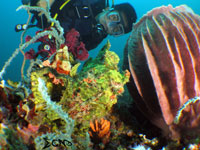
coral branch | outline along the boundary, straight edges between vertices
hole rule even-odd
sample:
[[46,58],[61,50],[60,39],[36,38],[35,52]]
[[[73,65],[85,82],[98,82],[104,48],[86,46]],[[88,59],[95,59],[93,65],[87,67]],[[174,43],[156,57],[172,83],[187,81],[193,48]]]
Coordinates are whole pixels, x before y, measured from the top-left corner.
[[57,105],[55,102],[51,101],[50,97],[47,93],[47,89],[45,85],[45,82],[40,78],[38,78],[38,91],[42,91],[41,94],[43,98],[46,102],[47,106],[48,107],[54,111],[56,113],[67,123],[66,128],[67,133],[70,135],[72,134],[74,126],[74,120],[69,117],[67,113],[66,113],[62,110],[61,106]]
[[[63,39],[64,30],[63,29],[60,25],[60,23],[56,20],[52,18],[48,10],[47,12],[44,8],[40,7],[32,6],[31,7],[26,5],[22,5],[20,6],[15,10],[17,11],[21,9],[29,10],[34,11],[40,12],[44,14],[48,20],[48,21],[53,23],[54,25],[55,23],[55,26],[58,30],[60,34],[59,35],[60,38]],[[63,43],[63,42],[64,41],[60,42]]]
[[[0,79],[2,79],[6,69],[10,64],[14,58],[18,55],[19,51],[23,52],[23,50],[29,46],[31,44],[35,42],[40,38],[47,35],[52,35],[56,40],[56,44],[59,49],[60,45],[64,43],[64,35],[63,37],[64,31],[62,27],[61,27],[59,22],[52,18],[51,19],[50,13],[43,8],[37,7],[32,7],[23,5],[19,7],[15,10],[17,11],[21,9],[25,9],[29,12],[30,11],[37,11],[41,12],[45,15],[48,20],[48,21],[53,22],[56,28],[56,29],[52,27],[51,30],[47,31],[41,32],[36,35],[31,39],[27,42],[23,44],[21,43],[19,47],[19,48],[16,49],[12,55],[5,64],[2,69],[0,73]],[[22,37],[23,35],[25,33],[22,33]],[[29,23],[29,20],[28,21]]]
[[12,61],[18,54],[20,50],[21,49],[17,48],[12,55],[5,64],[2,69],[0,73],[0,79],[3,79],[3,76],[5,72],[7,67],[9,66]]

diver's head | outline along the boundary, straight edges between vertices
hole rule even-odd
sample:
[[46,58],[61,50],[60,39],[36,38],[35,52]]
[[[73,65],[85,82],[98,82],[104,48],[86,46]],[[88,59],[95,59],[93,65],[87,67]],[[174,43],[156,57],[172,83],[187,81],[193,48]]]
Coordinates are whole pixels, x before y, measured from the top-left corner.
[[132,29],[132,25],[135,21],[136,23],[137,16],[135,11],[133,7],[128,3],[122,3],[124,4],[119,4],[114,6],[114,8],[109,9],[105,10],[96,17],[96,19],[99,23],[103,25],[107,33],[111,35],[116,36],[122,35],[131,31]]

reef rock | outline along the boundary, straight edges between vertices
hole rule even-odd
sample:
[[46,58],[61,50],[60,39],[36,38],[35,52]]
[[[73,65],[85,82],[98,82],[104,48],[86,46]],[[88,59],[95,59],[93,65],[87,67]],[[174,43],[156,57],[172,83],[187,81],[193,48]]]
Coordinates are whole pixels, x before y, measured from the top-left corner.
[[[166,133],[171,134],[173,138],[181,137],[187,133],[198,133],[200,128],[200,103],[198,97],[200,94],[200,17],[193,12],[189,7],[182,5],[174,8],[170,5],[156,8],[144,15],[133,27],[132,33],[127,42],[124,55],[124,67],[129,67],[132,77],[131,81],[128,85],[130,93],[140,109],[152,123],[161,128]],[[187,102],[196,97],[195,102]],[[175,123],[174,119],[177,119],[177,113],[179,121]]]

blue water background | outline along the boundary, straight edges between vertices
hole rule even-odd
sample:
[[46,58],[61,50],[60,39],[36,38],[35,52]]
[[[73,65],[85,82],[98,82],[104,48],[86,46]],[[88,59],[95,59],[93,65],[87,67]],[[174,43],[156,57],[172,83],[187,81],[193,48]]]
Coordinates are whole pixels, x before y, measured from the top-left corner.
[[[21,0],[15,0],[17,1],[11,0],[3,0],[1,1],[0,10],[1,19],[0,26],[0,36],[1,34],[0,41],[0,70],[1,70],[3,66],[15,50],[15,49],[19,47],[20,41],[20,37],[21,33],[16,33],[14,29],[15,25],[18,24],[22,23],[26,23],[28,16],[25,10],[21,10],[16,12],[16,10],[21,4]],[[196,14],[200,14],[200,0],[132,0],[128,1],[122,0],[115,0],[116,4],[120,3],[127,2],[131,3],[134,7],[136,11],[138,18],[138,20],[145,14],[152,9],[159,6],[171,4],[174,6],[179,6],[177,5],[185,4],[192,8]],[[110,49],[114,51],[119,55],[120,59],[122,59],[123,54],[123,50],[125,46],[125,44],[130,34],[126,34],[126,35],[119,37],[116,38],[109,36],[95,49],[91,51],[90,52],[90,56],[94,57],[102,46],[105,44],[108,39],[111,43],[112,47]],[[6,73],[4,76],[4,79],[10,79],[16,81],[20,80],[21,77],[20,72],[21,67],[23,59],[23,56],[20,52],[12,62],[11,65],[7,68]],[[34,35],[36,29],[35,29],[28,31],[28,35]],[[28,50],[27,48],[26,51]]]

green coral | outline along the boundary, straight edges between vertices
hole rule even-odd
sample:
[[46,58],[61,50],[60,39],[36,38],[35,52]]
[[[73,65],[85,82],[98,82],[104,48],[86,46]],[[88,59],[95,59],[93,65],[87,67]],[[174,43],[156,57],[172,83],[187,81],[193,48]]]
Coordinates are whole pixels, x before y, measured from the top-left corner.
[[[101,50],[95,59],[89,59],[84,65],[81,71],[77,73],[77,71],[79,64],[74,64],[71,71],[69,75],[58,74],[54,68],[44,67],[35,71],[31,73],[31,79],[32,89],[35,100],[34,100],[36,105],[44,105],[46,115],[47,116],[43,118],[43,122],[55,122],[55,120],[62,119],[58,114],[53,112],[49,109],[45,107],[46,105],[42,95],[41,96],[41,91],[38,90],[38,79],[41,78],[44,82],[47,88],[47,93],[54,102],[58,105],[62,106],[63,111],[67,112],[71,118],[75,120],[75,124],[74,133],[80,137],[85,137],[85,134],[88,130],[90,121],[101,118],[109,114],[113,105],[117,103],[117,96],[123,93],[124,89],[124,84],[129,81],[129,76],[125,73],[120,73],[118,68],[119,58],[115,53],[110,51],[110,43],[108,42]],[[49,72],[55,75],[57,79],[62,79],[64,85],[57,85],[53,84],[51,79],[47,75]],[[60,129],[59,125],[51,124],[53,129]],[[51,98],[56,97],[55,100]],[[53,91],[58,90],[55,92]]]
[[37,72],[33,72],[31,75],[31,81],[33,82],[31,82],[33,97],[34,95],[34,103],[37,104],[44,103],[45,102],[42,97],[41,94],[38,89],[38,79],[37,81],[38,76]]
[[31,73],[31,81],[32,91],[34,98],[33,100],[36,105],[36,110],[39,114],[40,111],[45,111],[46,115],[46,117],[42,119],[43,123],[49,123],[49,124],[53,123],[51,122],[60,118],[58,114],[55,113],[48,109],[46,109],[46,102],[41,93],[41,92],[43,92],[38,89],[39,81],[38,83],[38,78],[42,78],[45,82],[46,86],[48,90],[48,94],[52,97],[56,97],[55,96],[61,88],[62,89],[60,85],[55,85],[53,84],[51,79],[47,78],[47,74],[50,72],[55,72],[50,68],[41,68]]
[[84,65],[81,71],[77,75],[74,79],[72,83],[70,88],[66,88],[66,89],[63,93],[62,99],[59,103],[63,105],[67,103],[66,107],[64,108],[77,122],[77,124],[81,124],[80,130],[88,129],[89,125],[89,121],[103,117],[110,113],[112,107],[117,101],[117,96],[123,92],[123,87],[125,83],[129,81],[129,76],[126,76],[125,73],[121,74],[118,70],[119,57],[113,52],[109,51],[110,43],[108,42],[102,49],[99,53],[95,59],[89,59]]

